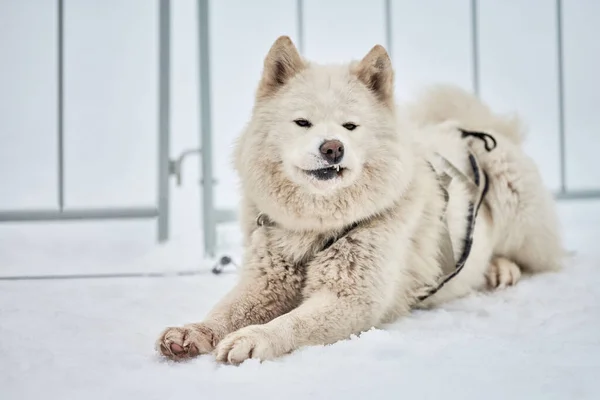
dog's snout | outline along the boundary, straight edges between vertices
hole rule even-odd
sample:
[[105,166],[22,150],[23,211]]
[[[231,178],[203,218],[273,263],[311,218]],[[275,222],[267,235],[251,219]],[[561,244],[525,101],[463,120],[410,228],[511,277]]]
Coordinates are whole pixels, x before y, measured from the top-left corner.
[[339,163],[342,159],[344,154],[344,147],[342,142],[338,140],[326,140],[320,147],[320,151],[323,157],[330,163],[335,164]]

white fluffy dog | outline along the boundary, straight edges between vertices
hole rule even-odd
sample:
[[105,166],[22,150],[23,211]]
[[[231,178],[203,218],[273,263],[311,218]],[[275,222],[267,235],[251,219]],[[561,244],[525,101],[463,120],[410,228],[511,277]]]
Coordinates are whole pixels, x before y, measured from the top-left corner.
[[519,122],[493,113],[474,96],[454,87],[434,87],[413,103],[399,111],[394,99],[393,68],[385,48],[376,45],[361,61],[343,65],[318,65],[303,60],[289,38],[280,36],[267,54],[251,120],[236,145],[236,167],[242,180],[242,222],[245,235],[245,253],[239,282],[202,322],[164,330],[156,346],[167,357],[177,360],[212,352],[220,362],[239,363],[249,358],[272,359],[304,346],[332,343],[404,316],[413,308],[431,306],[478,290],[516,284],[522,271],[533,273],[559,269],[563,254],[552,197],[544,186],[534,162],[522,151]]

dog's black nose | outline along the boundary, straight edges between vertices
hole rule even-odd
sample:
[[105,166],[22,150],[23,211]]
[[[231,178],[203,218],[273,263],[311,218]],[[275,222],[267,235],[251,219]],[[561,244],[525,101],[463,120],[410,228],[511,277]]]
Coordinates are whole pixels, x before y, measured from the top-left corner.
[[320,151],[323,157],[330,163],[335,164],[340,163],[343,157],[344,153],[344,147],[341,141],[337,140],[328,140],[323,143],[320,147]]

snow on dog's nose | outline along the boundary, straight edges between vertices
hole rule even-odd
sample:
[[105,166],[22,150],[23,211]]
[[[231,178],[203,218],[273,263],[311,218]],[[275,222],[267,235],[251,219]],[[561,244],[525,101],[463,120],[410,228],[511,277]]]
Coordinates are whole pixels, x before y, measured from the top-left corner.
[[336,164],[340,163],[344,155],[344,146],[342,142],[338,140],[327,140],[321,144],[320,148],[320,152],[322,156],[328,163],[332,164]]

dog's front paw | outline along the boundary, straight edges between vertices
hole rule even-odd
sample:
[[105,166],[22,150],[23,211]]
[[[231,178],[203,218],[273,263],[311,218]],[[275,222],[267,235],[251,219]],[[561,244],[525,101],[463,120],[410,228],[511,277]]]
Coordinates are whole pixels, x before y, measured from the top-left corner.
[[486,275],[488,286],[493,289],[499,289],[516,284],[521,276],[521,271],[518,265],[511,261],[503,257],[496,257],[491,262]]
[[233,364],[239,364],[248,359],[254,358],[262,361],[276,358],[286,353],[284,344],[280,338],[274,335],[267,329],[264,326],[256,325],[243,328],[226,336],[218,345],[215,351],[216,361]]
[[156,342],[156,350],[166,357],[177,361],[190,358],[209,353],[213,350],[216,344],[216,335],[211,329],[203,324],[191,324],[181,327],[172,327],[165,329]]

